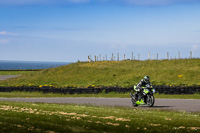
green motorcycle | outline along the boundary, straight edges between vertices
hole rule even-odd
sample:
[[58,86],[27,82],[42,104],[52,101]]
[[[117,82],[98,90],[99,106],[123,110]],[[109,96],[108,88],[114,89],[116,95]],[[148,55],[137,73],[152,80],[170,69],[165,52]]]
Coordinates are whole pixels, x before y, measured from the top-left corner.
[[[136,107],[139,105],[146,105],[150,107],[152,107],[154,105],[155,99],[153,95],[154,92],[155,94],[155,89],[151,87],[153,86],[148,86],[140,88],[140,91],[139,92],[137,90],[135,85],[134,87],[134,91],[137,92],[138,92],[134,94],[130,93],[132,104],[135,108]],[[141,93],[142,96],[140,101],[138,98],[138,95],[140,94],[137,94],[140,93]]]

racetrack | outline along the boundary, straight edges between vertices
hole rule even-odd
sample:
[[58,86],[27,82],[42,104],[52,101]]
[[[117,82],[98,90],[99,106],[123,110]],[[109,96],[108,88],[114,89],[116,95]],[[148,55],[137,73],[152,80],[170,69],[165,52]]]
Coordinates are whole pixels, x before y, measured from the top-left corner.
[[[27,102],[39,103],[37,102],[44,103],[48,103],[67,104],[85,104],[103,106],[115,106],[130,107],[134,108],[136,107],[132,107],[131,100],[130,98],[0,98],[0,101],[4,101]],[[191,112],[200,112],[200,100],[198,99],[156,99],[154,106],[150,108],[144,105],[142,106],[137,107],[137,108],[148,109],[158,109],[173,110]]]
[[0,80],[7,80],[7,79],[19,77],[21,75],[0,75]]

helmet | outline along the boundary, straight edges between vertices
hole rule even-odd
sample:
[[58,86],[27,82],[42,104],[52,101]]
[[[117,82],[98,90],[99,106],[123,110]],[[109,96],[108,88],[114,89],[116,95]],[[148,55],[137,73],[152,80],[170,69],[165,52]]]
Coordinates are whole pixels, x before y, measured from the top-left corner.
[[149,82],[150,80],[149,76],[144,76],[144,78],[145,82]]

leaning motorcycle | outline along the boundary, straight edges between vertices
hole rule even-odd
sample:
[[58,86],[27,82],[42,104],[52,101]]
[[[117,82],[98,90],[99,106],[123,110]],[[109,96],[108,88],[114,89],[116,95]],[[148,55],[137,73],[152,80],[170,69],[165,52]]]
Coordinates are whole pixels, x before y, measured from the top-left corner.
[[[133,93],[130,93],[132,104],[135,108],[136,106],[141,105],[146,105],[150,107],[152,107],[154,105],[155,99],[153,95],[155,93],[155,89],[151,86],[148,86],[140,88],[140,92],[139,93],[141,93],[143,95],[140,101],[139,101],[138,97],[138,93],[132,94]],[[134,86],[135,93],[136,92],[138,92],[136,88],[136,86]]]

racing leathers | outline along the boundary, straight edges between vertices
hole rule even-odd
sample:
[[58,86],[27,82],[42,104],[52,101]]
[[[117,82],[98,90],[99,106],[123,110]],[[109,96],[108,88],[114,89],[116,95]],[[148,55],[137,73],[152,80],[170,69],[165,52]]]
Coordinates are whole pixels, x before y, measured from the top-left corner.
[[145,79],[143,79],[137,84],[136,88],[137,90],[136,94],[138,97],[139,102],[143,97],[144,96],[143,93],[143,87],[152,86],[150,82],[151,81],[145,81]]

